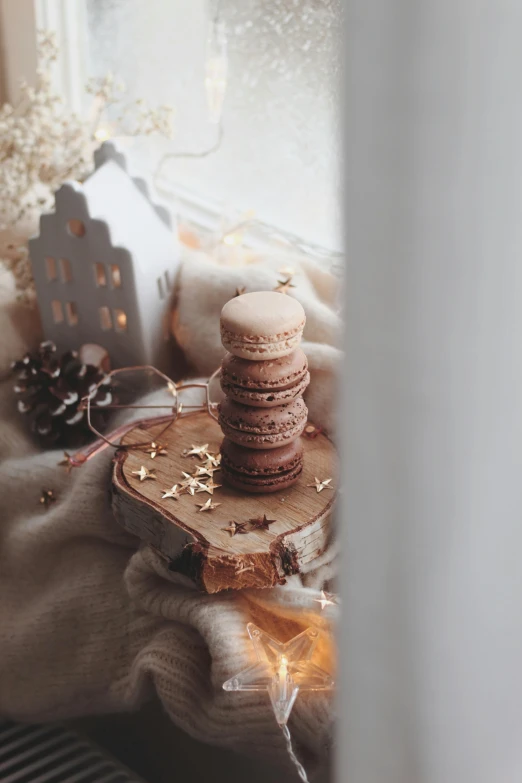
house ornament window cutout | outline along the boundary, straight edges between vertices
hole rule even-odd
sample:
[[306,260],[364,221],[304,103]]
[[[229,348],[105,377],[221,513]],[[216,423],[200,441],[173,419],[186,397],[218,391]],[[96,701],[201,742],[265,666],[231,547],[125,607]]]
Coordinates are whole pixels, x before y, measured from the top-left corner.
[[60,352],[76,349],[81,343],[96,343],[104,346],[110,355],[113,367],[150,364],[161,367],[165,356],[164,324],[169,315],[172,289],[179,265],[177,229],[165,207],[156,203],[146,180],[131,175],[125,156],[112,140],[102,145],[95,153],[95,171],[82,183],[67,181],[55,194],[55,210],[41,217],[39,234],[29,241],[30,256],[45,338],[54,342]]

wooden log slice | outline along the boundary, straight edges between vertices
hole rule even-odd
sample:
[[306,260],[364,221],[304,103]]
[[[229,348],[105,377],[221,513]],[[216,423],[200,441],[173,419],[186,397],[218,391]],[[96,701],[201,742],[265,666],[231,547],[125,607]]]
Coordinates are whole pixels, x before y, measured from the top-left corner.
[[[206,492],[183,494],[178,500],[161,498],[165,491],[182,480],[182,471],[193,473],[202,460],[182,455],[189,449],[208,443],[210,452],[217,453],[223,436],[217,423],[205,411],[177,420],[160,438],[167,449],[167,455],[152,458],[143,450],[121,450],[115,455],[113,477],[113,508],[117,519],[125,529],[152,545],[168,559],[170,568],[191,578],[200,589],[212,594],[226,589],[263,588],[283,583],[286,576],[297,573],[322,553],[327,543],[329,518],[336,492],[328,487],[318,493],[313,481],[331,478],[335,488],[337,476],[337,455],[333,445],[322,433],[313,439],[303,438],[304,468],[298,483],[289,489],[266,495],[249,495],[223,485],[211,495]],[[233,521],[239,523],[265,516],[276,521],[267,528],[233,536],[225,529]],[[125,445],[142,444],[164,430],[164,424],[133,428],[123,439]],[[142,481],[134,472],[142,466],[153,472],[156,478]],[[209,500],[220,505],[210,512],[201,512],[196,504]],[[213,476],[214,483],[221,484],[219,470]]]

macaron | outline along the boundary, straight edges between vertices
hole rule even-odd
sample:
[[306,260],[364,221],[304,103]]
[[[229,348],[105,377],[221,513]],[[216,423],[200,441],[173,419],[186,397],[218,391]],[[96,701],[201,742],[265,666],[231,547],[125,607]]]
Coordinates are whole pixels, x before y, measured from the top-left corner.
[[305,391],[310,381],[307,359],[301,348],[298,348],[286,356],[261,362],[238,358],[228,353],[222,363],[220,378],[221,387],[224,393],[236,402],[257,407],[272,407],[289,403]]
[[232,354],[240,358],[258,361],[274,359],[288,355],[298,347],[306,320],[304,309],[298,301],[287,295],[271,291],[264,291],[244,294],[231,299],[222,309],[220,322],[222,345]]
[[256,450],[238,445],[226,437],[221,444],[221,476],[224,482],[235,489],[251,493],[266,494],[286,489],[295,484],[301,474],[303,465],[303,449],[299,438],[279,448],[264,450]]
[[297,438],[303,431],[307,421],[308,412],[303,400],[299,397],[290,403],[269,408],[254,407],[241,404],[227,398],[219,405],[219,423],[224,435],[238,445],[245,446],[251,449],[275,449]]

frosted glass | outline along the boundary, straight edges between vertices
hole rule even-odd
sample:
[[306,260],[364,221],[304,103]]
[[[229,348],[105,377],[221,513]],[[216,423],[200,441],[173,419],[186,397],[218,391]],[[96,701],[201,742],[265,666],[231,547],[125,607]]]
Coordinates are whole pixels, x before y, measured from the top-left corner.
[[[224,137],[220,150],[205,159],[168,161],[161,170],[168,178],[208,198],[246,211],[253,210],[258,218],[326,247],[340,249],[339,148],[338,99],[340,0],[221,0],[220,16],[226,24],[229,56],[228,86],[223,115]],[[148,101],[173,104],[175,111],[175,136],[172,142],[155,141],[155,151],[196,151],[211,147],[216,138],[216,128],[209,122],[204,83],[207,33],[212,8],[202,0],[86,0],[89,26],[90,71],[93,76],[111,70],[125,80],[132,97],[145,97]]]

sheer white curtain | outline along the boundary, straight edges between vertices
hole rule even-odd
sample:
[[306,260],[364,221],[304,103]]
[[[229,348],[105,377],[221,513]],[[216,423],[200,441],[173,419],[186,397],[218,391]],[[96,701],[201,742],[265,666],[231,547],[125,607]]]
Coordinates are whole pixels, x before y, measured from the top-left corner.
[[522,99],[518,83],[522,67],[522,4],[509,0],[349,0],[347,26],[346,122],[347,178],[347,370],[344,417],[346,421],[344,479],[344,639],[341,651],[345,680],[341,699],[345,715],[341,728],[342,783],[518,783],[522,780],[522,565],[522,178]]

